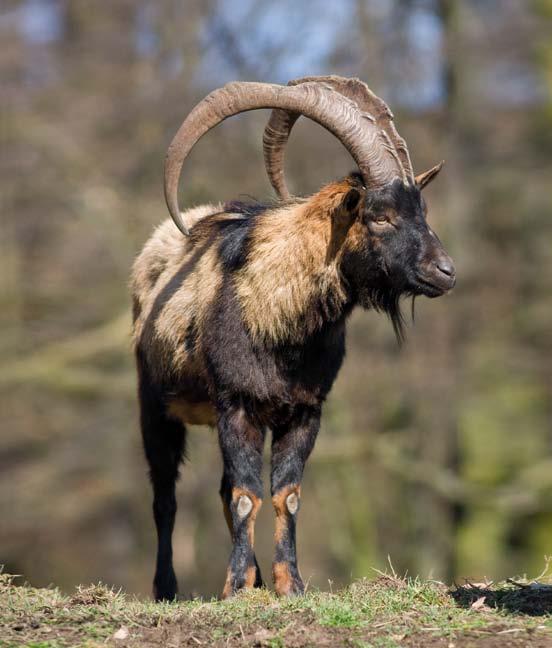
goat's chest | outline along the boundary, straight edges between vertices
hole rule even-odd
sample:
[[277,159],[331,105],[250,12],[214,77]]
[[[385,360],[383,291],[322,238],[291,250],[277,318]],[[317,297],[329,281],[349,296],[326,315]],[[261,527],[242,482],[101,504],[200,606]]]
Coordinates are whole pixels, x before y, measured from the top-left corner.
[[330,390],[342,363],[345,350],[345,329],[342,323],[313,334],[302,344],[282,344],[276,347],[254,345],[246,335],[230,335],[228,330],[220,330],[216,344],[207,347],[207,363],[213,391],[242,395],[259,403],[290,404],[302,403],[314,406],[323,401]]

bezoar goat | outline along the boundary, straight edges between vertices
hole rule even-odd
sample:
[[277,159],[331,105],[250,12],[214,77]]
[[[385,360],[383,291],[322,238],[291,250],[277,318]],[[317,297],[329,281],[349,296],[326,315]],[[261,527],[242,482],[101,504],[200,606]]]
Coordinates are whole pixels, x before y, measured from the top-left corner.
[[[238,81],[211,92],[187,116],[168,149],[165,167],[165,196],[172,219],[158,226],[133,265],[134,346],[137,360],[142,436],[153,488],[153,512],[159,540],[153,593],[156,599],[174,599],[178,589],[172,562],[172,535],[176,509],[175,484],[185,448],[187,424],[216,425],[224,465],[220,493],[233,544],[222,597],[263,584],[254,551],[254,529],[263,494],[261,478],[263,445],[267,431],[272,433],[271,492],[276,518],[273,582],[278,595],[300,594],[304,589],[297,563],[295,540],[303,471],[316,439],[323,406],[344,358],[346,320],[355,306],[386,312],[400,338],[402,323],[399,300],[402,295],[437,297],[455,286],[455,266],[427,222],[422,189],[437,176],[441,164],[415,177],[406,144],[396,131],[388,106],[360,80],[332,76],[297,79],[286,86]],[[274,109],[264,134],[264,153],[268,174],[280,200],[271,205],[237,202],[200,206],[181,214],[176,193],[183,161],[201,136],[229,116],[262,107]],[[320,124],[340,139],[355,161],[359,170],[306,198],[290,197],[283,175],[284,148],[294,123],[301,114]]]

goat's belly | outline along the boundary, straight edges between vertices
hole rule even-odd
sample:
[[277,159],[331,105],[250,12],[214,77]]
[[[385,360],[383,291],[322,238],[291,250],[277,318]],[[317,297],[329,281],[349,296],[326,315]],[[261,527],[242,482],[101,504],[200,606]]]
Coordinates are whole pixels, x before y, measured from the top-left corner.
[[188,401],[183,398],[175,398],[168,402],[167,409],[167,413],[170,418],[176,419],[184,424],[199,425],[204,425],[215,426],[216,422],[216,416],[215,411],[211,403],[207,401],[203,402],[192,402]]

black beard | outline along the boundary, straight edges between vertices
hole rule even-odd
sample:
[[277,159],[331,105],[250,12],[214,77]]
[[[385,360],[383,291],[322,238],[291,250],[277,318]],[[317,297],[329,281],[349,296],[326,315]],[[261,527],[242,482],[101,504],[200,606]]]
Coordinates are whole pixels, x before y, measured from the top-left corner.
[[383,288],[373,288],[364,290],[359,295],[359,302],[362,307],[366,309],[372,309],[378,312],[385,313],[390,320],[399,346],[401,346],[405,339],[405,334],[404,329],[405,323],[400,304],[400,298],[404,293]]

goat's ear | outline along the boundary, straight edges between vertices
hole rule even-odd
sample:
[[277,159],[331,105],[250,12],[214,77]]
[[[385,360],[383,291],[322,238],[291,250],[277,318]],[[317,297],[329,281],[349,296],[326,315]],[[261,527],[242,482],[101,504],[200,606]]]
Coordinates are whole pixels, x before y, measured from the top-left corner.
[[442,161],[430,169],[422,173],[415,177],[415,181],[417,186],[420,190],[430,183],[439,173],[444,165],[444,161]]
[[337,207],[332,211],[331,234],[330,242],[328,248],[326,260],[329,264],[335,258],[346,238],[350,228],[355,221],[358,215],[362,197],[361,191],[356,188],[351,188],[344,195]]
[[357,213],[358,209],[362,196],[360,190],[354,187],[347,192],[344,198],[343,203],[343,207],[348,211],[352,213]]
[[361,191],[354,187],[347,191],[344,195],[340,203],[334,211],[332,215],[332,219],[335,225],[339,228],[348,229],[357,217],[362,196]]

